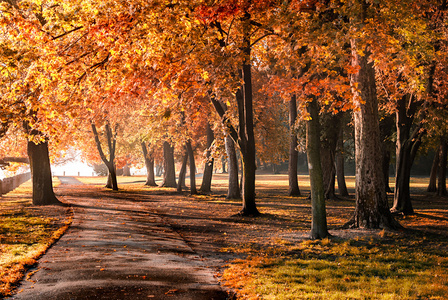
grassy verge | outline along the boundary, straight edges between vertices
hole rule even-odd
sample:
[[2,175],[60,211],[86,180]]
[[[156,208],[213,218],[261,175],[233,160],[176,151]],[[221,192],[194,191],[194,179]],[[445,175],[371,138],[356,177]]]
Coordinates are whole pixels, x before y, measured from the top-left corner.
[[447,299],[448,291],[448,259],[445,253],[424,245],[425,239],[409,244],[407,240],[400,239],[399,243],[396,238],[385,241],[376,239],[340,240],[303,241],[298,244],[285,244],[283,249],[265,249],[263,255],[250,256],[246,259],[233,261],[224,272],[223,277],[227,285],[240,291],[241,299]]
[[54,207],[33,207],[31,204],[31,182],[28,181],[15,190],[0,198],[0,298],[10,295],[14,287],[23,277],[27,269],[31,266],[35,264],[37,259],[67,230],[71,222],[71,216],[68,212],[67,208]]

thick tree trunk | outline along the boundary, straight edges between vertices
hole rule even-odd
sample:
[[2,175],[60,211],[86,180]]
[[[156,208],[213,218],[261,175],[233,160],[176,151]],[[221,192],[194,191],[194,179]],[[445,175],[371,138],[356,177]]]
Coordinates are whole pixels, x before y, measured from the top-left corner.
[[103,151],[97,130],[95,124],[91,122],[92,132],[93,132],[95,141],[100,157],[107,167],[109,172],[108,179],[107,184],[106,182],[106,187],[114,190],[118,190],[118,187],[115,162],[116,136],[116,129],[114,134],[111,129],[109,123],[106,123],[105,129],[109,153],[109,159],[107,159],[105,154]]
[[238,162],[234,142],[230,136],[225,137],[225,147],[227,155],[228,163],[228,188],[227,199],[240,199],[241,197],[238,176]]
[[123,168],[123,176],[131,176],[130,166],[127,162],[126,164]]
[[448,143],[446,139],[447,138],[442,137],[441,140],[440,150],[439,157],[438,178],[437,195],[440,196],[447,196],[446,181],[447,158]]
[[183,187],[185,187],[185,180],[187,167],[188,159],[188,152],[186,148],[185,149],[185,153],[183,158],[182,161],[181,169],[180,169],[178,181],[177,186],[177,190],[178,192],[182,192]]
[[213,173],[213,166],[214,160],[211,156],[211,147],[213,143],[214,139],[214,134],[212,129],[208,123],[206,128],[207,138],[207,143],[206,160],[204,168],[202,184],[201,183],[200,191],[204,193],[210,193],[211,191],[211,185]]
[[289,158],[288,171],[289,185],[288,196],[301,196],[300,190],[298,184],[298,166],[297,168],[298,162],[298,158],[297,143],[298,145],[297,133],[295,129],[295,124],[297,117],[297,107],[296,96],[295,94],[291,96],[289,104],[289,121],[290,137]]
[[379,123],[380,129],[380,139],[382,147],[382,156],[383,158],[382,163],[382,167],[385,184],[386,192],[389,193],[393,192],[391,188],[390,189],[389,178],[390,163],[391,155],[391,150],[393,146],[392,142],[390,141],[393,134],[392,130],[394,126],[394,120],[393,115],[388,115],[381,118]]
[[194,154],[190,140],[186,142],[186,147],[188,154],[189,160],[190,180],[190,194],[192,195],[197,194],[196,183],[196,170]]
[[311,191],[312,213],[311,236],[312,239],[321,239],[328,236],[325,202],[323,177],[322,173],[320,155],[320,148],[321,150],[320,139],[319,110],[317,100],[315,99],[308,105],[308,111],[310,114],[311,120],[307,121],[306,130],[306,145],[308,161],[310,181]]
[[346,184],[345,177],[345,173],[344,164],[345,160],[344,155],[344,137],[343,133],[344,131],[343,126],[341,126],[339,131],[339,135],[337,143],[336,158],[336,169],[339,195],[344,197],[349,196],[349,195]]
[[153,152],[149,143],[147,148],[146,143],[142,141],[141,144],[143,154],[145,162],[145,165],[147,173],[147,178],[145,184],[145,185],[150,186],[157,186],[156,182],[155,182],[154,161]]
[[440,146],[440,144],[438,148],[435,152],[435,153],[432,166],[431,168],[430,175],[429,186],[428,184],[427,192],[437,192],[437,178],[439,162]]
[[351,76],[351,86],[353,87],[354,101],[357,107],[354,111],[355,139],[356,179],[356,202],[355,211],[352,220],[346,224],[352,227],[371,228],[397,228],[399,225],[390,213],[382,170],[378,112],[378,107],[376,91],[375,74],[373,66],[373,62],[369,62],[369,51],[368,46],[362,49],[366,56],[361,56],[357,48],[356,40],[352,40],[352,66],[360,71]]
[[172,187],[176,188],[177,187],[176,180],[175,168],[174,155],[174,147],[173,147],[166,141],[165,140],[163,144],[164,166],[163,181],[161,186],[164,187]]
[[56,197],[53,190],[51,170],[48,147],[48,142],[46,141],[39,144],[29,141],[28,144],[28,153],[32,178],[32,201],[33,205],[44,205],[63,204]]

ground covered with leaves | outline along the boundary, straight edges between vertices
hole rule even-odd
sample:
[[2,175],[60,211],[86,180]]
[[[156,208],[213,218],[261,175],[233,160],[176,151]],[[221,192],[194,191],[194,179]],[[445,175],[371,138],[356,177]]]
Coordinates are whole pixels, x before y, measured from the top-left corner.
[[70,208],[58,206],[31,206],[31,183],[29,181],[17,189],[0,198],[0,298],[9,295],[15,286],[23,277],[28,268],[36,264],[38,258],[43,255],[48,248],[64,233],[71,223],[72,216]]
[[[397,218],[406,229],[395,232],[377,230],[338,230],[350,218],[354,209],[354,197],[327,202],[328,222],[332,238],[319,241],[309,241],[311,207],[308,198],[309,189],[307,176],[300,177],[301,197],[287,197],[287,175],[257,175],[257,203],[261,216],[254,218],[237,216],[241,206],[241,200],[229,200],[225,198],[227,181],[225,174],[214,174],[212,194],[190,196],[187,192],[179,194],[174,189],[145,187],[143,177],[119,177],[120,191],[114,192],[103,189],[105,178],[80,178],[84,183],[92,185],[92,193],[112,193],[113,197],[130,199],[147,205],[147,209],[158,214],[180,234],[188,243],[219,275],[223,285],[234,291],[238,299],[448,299],[448,199],[436,197],[424,192],[427,183],[426,179],[413,179],[412,186],[415,215]],[[348,185],[353,189],[353,178],[348,178]],[[79,197],[90,197],[87,192]]]

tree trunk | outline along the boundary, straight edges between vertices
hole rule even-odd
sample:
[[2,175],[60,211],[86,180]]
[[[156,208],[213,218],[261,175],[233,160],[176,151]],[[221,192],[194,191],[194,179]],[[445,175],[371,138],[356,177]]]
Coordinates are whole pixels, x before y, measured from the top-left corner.
[[339,195],[345,197],[349,196],[349,195],[346,184],[345,178],[344,161],[345,163],[344,154],[344,136],[343,134],[344,130],[343,126],[341,126],[339,132],[339,137],[337,142],[336,159],[336,169]]
[[196,183],[196,170],[194,154],[190,140],[186,142],[186,147],[188,154],[189,160],[190,180],[190,194],[192,195],[197,194]]
[[289,119],[290,139],[289,158],[288,171],[289,185],[288,196],[301,196],[300,190],[298,184],[298,166],[297,168],[298,162],[298,158],[297,143],[298,145],[297,133],[295,129],[295,124],[297,117],[297,107],[296,96],[295,94],[291,96],[289,103]]
[[410,174],[412,165],[416,154],[421,142],[421,133],[420,126],[417,126],[411,134],[410,132],[414,119],[414,115],[416,107],[416,102],[412,100],[413,95],[405,95],[397,102],[396,123],[397,130],[396,153],[396,171],[394,197],[393,206],[390,211],[394,213],[413,214],[413,209],[410,194]]
[[241,19],[243,26],[242,34],[243,42],[243,63],[241,75],[243,82],[243,86],[237,90],[236,97],[238,110],[239,127],[237,131],[228,121],[228,117],[225,114],[225,110],[220,102],[212,96],[210,99],[221,119],[223,124],[229,129],[229,133],[234,141],[237,141],[242,155],[243,166],[242,183],[242,192],[243,204],[242,209],[239,214],[245,216],[254,216],[259,215],[255,200],[255,181],[256,163],[254,131],[252,86],[251,65],[251,43],[250,38],[252,34],[251,15],[246,10]]
[[429,184],[427,190],[427,192],[437,192],[437,177],[439,162],[439,157],[441,144],[435,152],[434,158],[430,173],[430,177]]
[[223,174],[227,173],[226,166],[226,160],[224,156],[222,156],[221,159],[222,169],[222,173],[225,173]]
[[225,145],[228,161],[228,188],[227,199],[240,199],[241,197],[239,185],[238,174],[238,162],[234,142],[230,136],[225,137]]
[[383,160],[382,161],[382,165],[383,175],[385,183],[386,192],[389,193],[393,192],[391,188],[390,187],[389,181],[390,161],[391,157],[390,150],[383,146],[382,153]]
[[446,182],[446,178],[447,158],[447,154],[448,144],[446,138],[442,137],[441,140],[440,150],[439,157],[438,179],[437,194],[439,196],[445,196],[447,195]]
[[131,176],[131,174],[130,167],[128,163],[127,162],[123,168],[123,176]]
[[51,170],[48,147],[48,142],[46,141],[39,144],[29,141],[28,144],[28,153],[32,178],[32,201],[33,205],[44,205],[63,204],[56,197],[53,190]]
[[[156,182],[155,181],[154,162],[153,151],[150,144],[148,142],[148,148],[145,143],[142,140],[141,145],[143,154],[145,162],[145,165],[147,173],[147,178],[145,184],[145,185],[150,186],[157,186]],[[148,150],[149,147],[149,152]]]
[[320,153],[321,146],[320,141],[319,110],[316,98],[315,99],[308,105],[308,111],[310,114],[311,120],[307,121],[306,128],[306,144],[311,190],[312,213],[311,236],[312,239],[321,239],[327,237],[328,235],[326,216],[325,200],[323,179],[321,166]]
[[174,155],[174,147],[173,147],[166,141],[165,140],[163,144],[164,166],[163,181],[161,186],[164,187],[172,187],[176,188],[177,187],[176,180],[175,168]]
[[178,192],[182,192],[183,187],[185,187],[185,180],[187,167],[188,159],[188,152],[186,148],[185,147],[185,152],[184,156],[182,160],[182,164],[181,169],[179,173],[179,176],[177,186],[177,190]]
[[330,199],[334,200],[338,198],[335,193],[335,177],[336,173],[335,164],[336,147],[339,134],[340,122],[340,116],[327,113],[323,113],[322,118],[323,130],[321,139],[322,139],[320,151],[321,155],[322,170],[323,174],[324,194],[326,199]]
[[116,137],[116,129],[114,134],[109,124],[110,123],[106,123],[105,129],[109,153],[109,159],[107,159],[103,151],[97,130],[95,124],[91,122],[92,132],[93,132],[95,141],[100,157],[107,167],[109,172],[108,179],[108,183],[107,181],[106,187],[114,190],[118,190],[118,188],[115,161]]
[[390,213],[381,165],[381,153],[378,114],[378,107],[376,91],[375,72],[373,66],[373,62],[369,62],[369,51],[368,46],[361,50],[365,53],[362,57],[357,48],[356,40],[352,40],[352,66],[359,71],[351,76],[351,86],[353,87],[354,101],[356,108],[354,112],[355,138],[356,180],[356,200],[355,211],[352,220],[346,224],[352,227],[371,228],[397,228],[399,225]]
[[213,173],[213,166],[214,160],[211,156],[211,147],[213,143],[214,139],[214,134],[210,124],[207,124],[206,130],[207,136],[207,143],[206,160],[204,168],[202,183],[200,189],[201,192],[206,193],[210,193],[211,191],[211,185]]

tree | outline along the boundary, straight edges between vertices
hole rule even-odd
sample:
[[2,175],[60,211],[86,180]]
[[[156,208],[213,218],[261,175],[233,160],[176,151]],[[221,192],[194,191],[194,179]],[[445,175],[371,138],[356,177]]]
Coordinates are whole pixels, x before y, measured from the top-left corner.
[[165,141],[163,143],[163,154],[164,160],[163,164],[164,168],[163,181],[161,185],[163,187],[177,187],[175,174],[174,153],[174,148],[169,142]]
[[312,213],[311,238],[314,239],[321,239],[327,237],[328,235],[325,206],[325,200],[323,178],[320,157],[320,148],[321,150],[320,139],[319,108],[316,99],[313,99],[308,106],[308,111],[310,115],[310,119],[307,123],[306,128],[306,143],[311,189]]
[[203,178],[202,183],[200,188],[200,192],[207,193],[211,192],[211,186],[213,171],[213,165],[214,159],[211,155],[211,148],[213,144],[214,138],[214,134],[212,129],[209,123],[207,123],[206,128],[206,134],[207,138],[205,164],[203,174]]
[[[378,108],[375,75],[375,70],[370,57],[371,53],[371,45],[362,43],[358,38],[352,38],[351,42],[352,56],[352,66],[356,71],[351,76],[351,84],[353,89],[354,101],[356,107],[354,112],[355,142],[356,176],[356,202],[355,211],[350,224],[355,227],[372,228],[397,228],[398,224],[394,219],[390,213],[385,188],[385,184],[381,167],[381,149],[379,137]],[[358,25],[365,24],[368,14],[369,4],[363,0],[355,1],[356,7],[360,11],[357,17]]]
[[150,143],[148,143],[148,147],[144,141],[141,141],[141,146],[145,162],[145,166],[147,171],[147,178],[145,184],[145,185],[150,186],[157,186],[155,180],[154,165],[154,161],[153,150]]
[[106,140],[109,154],[109,158],[107,158],[103,150],[97,129],[95,124],[92,121],[91,126],[92,130],[97,148],[97,149],[102,160],[108,168],[108,179],[106,187],[114,190],[118,190],[117,175],[116,171],[115,158],[116,141],[117,129],[118,125],[115,126],[114,133],[108,121],[105,125]]
[[298,153],[297,148],[298,144],[297,139],[297,133],[295,130],[295,125],[297,117],[297,110],[296,95],[292,95],[289,104],[289,114],[290,136],[289,161],[288,166],[288,170],[289,186],[288,195],[293,196],[300,196],[300,189],[299,189],[297,176],[298,174],[297,170],[298,160]]

